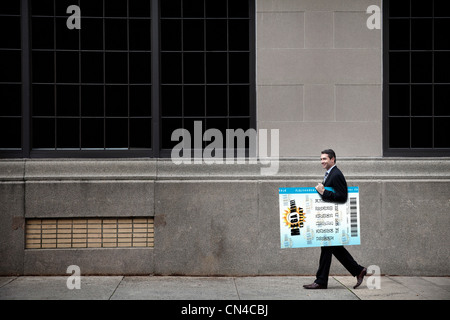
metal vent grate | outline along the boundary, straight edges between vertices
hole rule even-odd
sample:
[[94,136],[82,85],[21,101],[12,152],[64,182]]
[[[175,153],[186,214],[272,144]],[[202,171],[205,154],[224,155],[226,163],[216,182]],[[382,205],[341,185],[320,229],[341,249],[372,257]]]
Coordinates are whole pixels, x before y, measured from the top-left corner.
[[114,248],[137,247],[154,247],[154,229],[153,218],[79,218],[75,219],[59,218],[57,219],[27,219],[26,224],[26,234],[25,249],[31,249],[80,248]]

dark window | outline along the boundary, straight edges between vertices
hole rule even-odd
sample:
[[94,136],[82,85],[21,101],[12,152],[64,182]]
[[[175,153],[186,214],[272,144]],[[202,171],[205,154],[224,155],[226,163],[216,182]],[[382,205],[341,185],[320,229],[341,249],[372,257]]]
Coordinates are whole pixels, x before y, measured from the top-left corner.
[[194,121],[201,121],[203,131],[212,128],[220,129],[225,137],[225,129],[241,129],[246,130],[252,127],[252,92],[253,88],[252,53],[252,37],[250,32],[253,21],[249,0],[217,0],[213,1],[195,0],[168,0],[161,2],[161,127],[162,133],[161,149],[171,149],[179,141],[172,141],[167,134],[180,127],[188,129],[193,137]]
[[448,62],[450,58],[450,41],[448,35],[450,24],[450,2],[443,0],[432,0],[428,1],[412,0],[390,0],[384,4],[384,34],[385,44],[384,63],[385,67],[384,96],[384,145],[385,155],[450,155],[450,142],[446,128],[450,123],[450,66]]
[[[118,156],[137,156],[162,157],[170,155],[170,149],[178,142],[170,141],[174,129],[185,128],[193,132],[195,121],[202,121],[203,129],[218,128],[224,133],[226,129],[247,129],[255,127],[255,96],[254,43],[255,7],[254,0],[114,0],[5,0],[0,2],[0,98],[2,102],[0,113],[0,153],[5,156],[41,157]],[[72,4],[81,9],[81,29],[69,29],[66,23],[73,13],[66,10]]]
[[6,150],[22,150],[22,81],[22,69],[21,65],[22,61],[21,46],[21,18],[20,1],[1,1],[0,4],[0,97],[1,104],[0,111],[0,148]]
[[[32,87],[32,150],[44,149],[49,150],[109,150],[113,149],[128,150],[139,148],[152,149],[152,122],[151,101],[148,97],[152,89],[151,70],[152,53],[151,48],[151,18],[150,1],[136,0],[102,1],[81,0],[69,1],[48,1],[46,6],[39,0],[32,0],[31,5],[32,52],[31,57]],[[81,29],[70,29],[65,25],[69,16],[66,12],[67,7],[74,4],[81,8]],[[136,94],[143,99],[130,98],[132,94]]]

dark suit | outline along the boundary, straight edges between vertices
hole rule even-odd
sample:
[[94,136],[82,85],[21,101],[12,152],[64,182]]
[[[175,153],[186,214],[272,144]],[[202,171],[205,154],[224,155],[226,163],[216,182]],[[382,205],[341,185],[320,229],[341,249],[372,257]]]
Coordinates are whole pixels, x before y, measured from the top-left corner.
[[[330,267],[333,254],[353,276],[359,275],[364,268],[356,263],[356,262],[347,250],[342,246],[328,246],[326,247],[321,247],[321,254],[319,264],[319,268],[317,272],[315,282],[323,286],[327,286]],[[330,172],[324,183],[324,186],[333,188],[335,192],[325,190],[322,196],[322,200],[329,202],[345,203],[347,201],[348,193],[347,183],[344,176],[340,170],[335,166]]]
[[344,203],[347,201],[348,193],[348,189],[345,177],[339,169],[335,166],[330,172],[324,183],[324,187],[332,187],[334,190],[334,192],[327,190],[325,190],[322,196],[322,200],[329,202]]

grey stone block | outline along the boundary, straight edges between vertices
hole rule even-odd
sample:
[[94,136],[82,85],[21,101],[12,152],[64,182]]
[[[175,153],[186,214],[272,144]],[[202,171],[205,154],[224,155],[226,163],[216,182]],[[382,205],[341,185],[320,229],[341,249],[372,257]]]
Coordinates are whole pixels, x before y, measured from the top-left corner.
[[25,250],[24,271],[24,275],[66,275],[68,266],[75,265],[79,267],[81,275],[122,275],[127,274],[131,275],[136,274],[152,274],[154,271],[154,250],[151,248],[97,248],[93,249],[71,249],[67,250],[63,249],[39,250],[29,249]]
[[305,14],[305,48],[333,48],[334,44],[334,33],[333,16],[333,12],[329,11],[306,11]]
[[294,85],[290,86],[258,86],[258,119],[261,121],[303,121],[304,97],[304,86],[300,85]]
[[359,121],[376,122],[381,123],[382,115],[382,88],[378,85],[336,85],[336,101],[335,99],[336,107],[336,121]]
[[154,212],[153,199],[153,182],[137,181],[100,181],[70,182],[46,181],[44,182],[28,182],[26,190],[25,199],[26,217],[61,217],[108,217],[125,216],[129,217],[134,216],[153,216]]
[[[363,122],[292,122],[260,121],[258,124],[259,128],[270,129],[279,129],[280,139],[280,157],[317,157],[321,150],[328,148],[332,148],[342,156],[347,157],[351,156],[358,157],[380,157],[382,154],[381,123]],[[316,140],[322,136],[324,130],[329,133],[321,144]],[[292,137],[297,137],[294,141]]]
[[277,12],[290,11],[365,11],[369,5],[378,5],[381,9],[381,0],[338,0],[340,1],[332,0],[257,0],[257,11],[260,12],[273,11]]
[[450,184],[447,180],[440,182],[417,182],[413,183],[391,182],[384,183],[382,211],[384,243],[385,248],[384,253],[387,262],[385,270],[386,274],[394,274],[435,275],[436,270],[440,270],[441,274],[450,274],[450,251],[446,243],[450,242],[450,237],[447,229],[450,224],[450,203],[449,199]]
[[304,86],[305,95],[304,112],[304,122],[316,122],[335,121],[335,94],[333,85],[308,84]]
[[281,13],[271,12],[265,13],[257,13],[257,44],[259,48],[304,48],[304,12],[285,12]]
[[255,253],[257,245],[259,229],[258,221],[257,190],[257,184],[253,182],[157,182],[155,192],[156,203],[155,214],[155,273],[165,275],[176,274],[199,275],[243,275],[255,272],[258,263]]
[[[364,10],[359,12],[334,12],[334,28],[335,32],[334,43],[334,47],[339,48],[375,48],[382,49],[381,36],[381,29],[369,29],[367,26],[367,20],[371,15]],[[381,18],[381,12],[380,14],[380,20]]]
[[381,49],[317,49],[270,49],[258,48],[257,85],[308,84],[381,84]]

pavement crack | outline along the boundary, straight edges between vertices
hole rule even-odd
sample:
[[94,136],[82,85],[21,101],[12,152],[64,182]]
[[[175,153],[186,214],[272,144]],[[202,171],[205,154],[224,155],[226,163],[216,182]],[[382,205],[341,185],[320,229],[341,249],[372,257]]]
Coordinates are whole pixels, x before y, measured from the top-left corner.
[[119,282],[115,288],[114,289],[112,293],[109,297],[108,300],[112,300],[111,299],[114,295],[116,291],[122,282],[124,278],[124,276],[122,276]]

